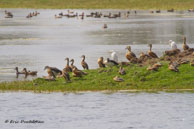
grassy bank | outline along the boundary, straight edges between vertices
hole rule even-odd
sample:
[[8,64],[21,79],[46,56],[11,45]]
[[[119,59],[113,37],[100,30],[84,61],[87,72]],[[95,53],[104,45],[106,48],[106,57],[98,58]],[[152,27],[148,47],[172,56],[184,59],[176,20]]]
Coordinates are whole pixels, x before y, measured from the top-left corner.
[[24,81],[0,83],[0,91],[17,91],[21,90],[39,92],[66,92],[89,91],[102,91],[107,90],[112,91],[123,90],[127,90],[160,91],[167,90],[188,89],[194,90],[194,67],[192,67],[188,64],[184,64],[179,67],[180,72],[174,72],[168,70],[168,66],[165,62],[164,65],[157,71],[147,71],[146,68],[148,67],[140,67],[136,65],[132,65],[124,67],[126,71],[127,75],[120,75],[126,81],[122,82],[116,82],[112,79],[118,74],[118,68],[114,68],[110,72],[109,68],[103,69],[106,71],[102,72],[102,69],[90,70],[88,71],[88,75],[84,76],[85,77],[79,78],[71,77],[71,83],[65,83],[64,79],[62,78],[57,79],[57,81],[46,81],[40,78],[33,81]]
[[56,8],[61,9],[69,8],[80,9],[169,9],[173,8],[179,10],[186,10],[190,8],[193,8],[194,2],[193,0],[0,0],[0,7],[3,8],[48,8],[52,9]]

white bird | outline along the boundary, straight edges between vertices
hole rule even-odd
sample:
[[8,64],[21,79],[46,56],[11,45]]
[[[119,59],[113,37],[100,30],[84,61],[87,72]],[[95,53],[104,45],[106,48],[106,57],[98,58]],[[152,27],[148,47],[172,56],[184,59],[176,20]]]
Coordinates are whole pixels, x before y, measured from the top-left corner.
[[118,58],[117,54],[114,50],[110,50],[111,54],[111,59],[117,62],[118,62]]
[[177,49],[177,46],[175,42],[171,40],[169,40],[169,43],[172,49],[173,50]]
[[115,66],[116,64],[116,66],[119,65],[116,61],[112,60],[111,61],[108,57],[107,60],[104,62],[106,66],[111,67]]

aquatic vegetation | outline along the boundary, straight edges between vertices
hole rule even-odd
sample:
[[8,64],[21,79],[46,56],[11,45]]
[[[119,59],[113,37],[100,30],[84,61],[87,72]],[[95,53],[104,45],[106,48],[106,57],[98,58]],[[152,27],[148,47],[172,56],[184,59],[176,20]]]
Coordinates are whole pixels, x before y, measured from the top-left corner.
[[194,2],[193,0],[146,0],[148,1],[144,0],[34,0],[30,1],[22,0],[0,0],[0,7],[3,8],[52,8],[50,9],[57,8],[62,9],[66,8],[73,9],[117,9],[167,9],[169,10],[173,8],[173,9],[177,9],[182,10],[193,8]]
[[[119,67],[114,66],[112,69],[108,68],[102,68],[89,70],[85,70],[88,74],[81,77],[72,77],[72,75],[70,72],[71,82],[67,82],[62,78],[57,78],[56,81],[46,81],[45,79],[39,78],[32,81],[24,81],[4,82],[0,83],[0,91],[18,91],[22,90],[23,91],[46,92],[66,92],[89,91],[102,91],[106,90],[111,91],[125,90],[144,91],[161,91],[165,90],[170,91],[179,89],[186,90],[194,90],[194,68],[188,64],[182,64],[179,68],[179,72],[175,72],[168,70],[168,65],[166,62],[162,62],[162,67],[159,68],[158,71],[148,71],[146,66],[140,67],[135,64],[131,64],[128,66],[124,66],[126,73],[125,75],[119,75],[118,70],[119,72]],[[125,80],[122,82],[116,82],[112,79],[118,75]]]

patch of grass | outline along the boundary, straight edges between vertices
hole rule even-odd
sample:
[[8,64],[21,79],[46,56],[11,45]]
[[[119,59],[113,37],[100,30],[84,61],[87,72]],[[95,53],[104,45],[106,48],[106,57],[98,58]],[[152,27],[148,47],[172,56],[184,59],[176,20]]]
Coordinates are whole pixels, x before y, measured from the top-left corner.
[[63,9],[67,8],[72,9],[169,9],[173,8],[179,10],[183,10],[191,8],[193,8],[194,2],[193,0],[0,0],[0,7],[3,8],[46,8],[55,9],[53,8]]
[[163,63],[165,64],[157,71],[147,71],[146,68],[148,67],[140,67],[136,65],[132,65],[124,67],[126,71],[127,75],[120,75],[126,81],[122,82],[116,82],[112,79],[118,74],[118,68],[116,67],[113,68],[111,72],[108,67],[104,69],[109,72],[104,72],[98,73],[102,69],[88,70],[88,75],[86,75],[81,78],[76,78],[71,76],[71,83],[66,83],[63,78],[59,78],[55,81],[46,81],[43,79],[39,78],[32,81],[24,81],[6,82],[0,83],[0,90],[5,91],[17,91],[21,90],[25,91],[44,92],[66,92],[89,91],[102,91],[107,90],[112,92],[120,90],[143,91],[147,91],[151,92],[156,91],[164,91],[189,90],[194,91],[194,67],[192,67],[188,64],[184,64],[179,67],[180,72],[177,73],[172,71],[169,71],[167,63]]

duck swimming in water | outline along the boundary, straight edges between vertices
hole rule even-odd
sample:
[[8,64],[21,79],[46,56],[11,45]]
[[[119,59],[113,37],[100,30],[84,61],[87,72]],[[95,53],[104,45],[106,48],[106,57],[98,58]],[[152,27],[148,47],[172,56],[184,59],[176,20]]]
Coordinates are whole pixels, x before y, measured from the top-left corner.
[[81,57],[82,59],[81,64],[83,68],[83,69],[87,69],[88,70],[89,69],[88,65],[85,61],[85,55],[82,55]]
[[100,57],[97,62],[98,62],[98,64],[100,68],[104,68],[105,66],[103,59],[103,57]]
[[72,69],[69,65],[69,58],[68,57],[64,59],[67,61],[65,68],[67,72],[72,72]]
[[126,49],[128,49],[128,52],[126,54],[126,58],[130,61],[133,59],[137,59],[135,54],[131,51],[131,46],[127,46]]
[[18,79],[19,74],[25,74],[25,72],[24,71],[20,72],[19,73],[18,67],[15,68],[16,72],[16,76]]
[[37,71],[27,71],[26,67],[25,69],[24,67],[23,71],[25,74],[25,76],[32,75],[32,76],[36,76],[37,75]]
[[153,52],[152,51],[152,44],[147,45],[150,47],[149,52],[148,50],[148,55],[153,58],[158,58],[158,56]]

